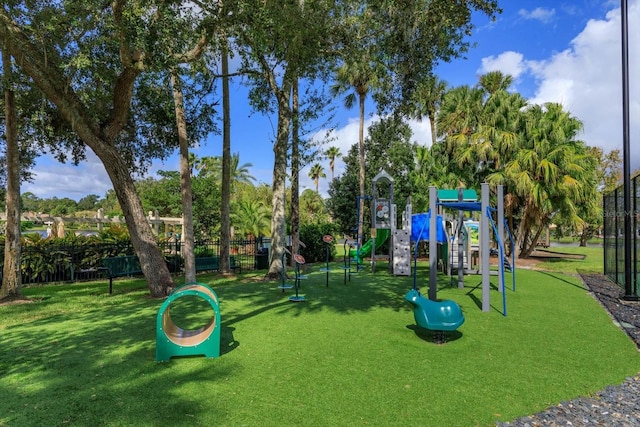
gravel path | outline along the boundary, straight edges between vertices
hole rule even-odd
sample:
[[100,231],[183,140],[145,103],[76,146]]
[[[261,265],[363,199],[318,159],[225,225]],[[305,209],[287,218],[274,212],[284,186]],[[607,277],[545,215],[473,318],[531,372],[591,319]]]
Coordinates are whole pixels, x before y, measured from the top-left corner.
[[[615,386],[610,386],[591,397],[583,397],[562,403],[539,413],[509,422],[496,424],[501,427],[574,426],[640,427],[640,373],[633,377],[627,378],[623,384]],[[601,274],[581,274],[582,279],[593,295],[611,315],[615,322],[622,327],[640,350],[640,303],[634,302],[627,302],[620,299],[621,288]]]

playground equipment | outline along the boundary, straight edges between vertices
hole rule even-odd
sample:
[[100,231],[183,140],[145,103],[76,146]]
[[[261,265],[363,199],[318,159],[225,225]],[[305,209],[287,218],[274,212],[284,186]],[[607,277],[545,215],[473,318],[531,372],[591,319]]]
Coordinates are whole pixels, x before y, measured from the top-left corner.
[[[436,187],[430,187],[430,211],[435,212],[437,207],[461,211],[480,212],[479,231],[479,242],[478,255],[480,259],[480,273],[482,277],[482,311],[487,313],[490,309],[490,268],[489,264],[490,252],[490,231],[489,226],[491,223],[498,249],[499,257],[498,275],[499,283],[498,290],[502,293],[503,307],[503,316],[507,316],[506,295],[504,284],[504,275],[505,263],[503,238],[505,231],[504,208],[503,210],[504,191],[501,185],[497,187],[497,208],[489,207],[489,186],[486,182],[481,187],[481,202],[469,202],[465,201],[449,202],[439,202]],[[436,300],[437,286],[437,272],[436,257],[430,257],[429,299]],[[435,221],[435,216],[431,216],[431,230],[429,236],[429,252],[434,254],[436,250]],[[458,273],[458,287],[463,288],[463,269],[461,265],[463,259],[458,259],[459,264]],[[512,267],[513,290],[515,291],[515,271]],[[493,221],[493,213],[497,213],[497,221]],[[511,251],[513,255],[514,249],[512,245]]]
[[321,272],[326,272],[326,287],[330,286],[329,285],[329,274],[331,270],[330,269],[329,265],[331,245],[332,245],[334,240],[332,235],[324,235],[322,239],[325,245],[326,251],[326,266],[320,269]]
[[[371,244],[371,266],[372,272],[375,272],[376,258],[376,249],[380,249],[380,247],[388,238],[390,234],[390,229],[395,226],[395,217],[393,214],[393,192],[394,180],[386,171],[382,170],[372,179],[372,195],[373,201],[371,227],[371,237],[376,239],[376,245]],[[386,198],[379,195],[379,184],[387,185],[388,193]],[[388,257],[390,272],[393,262],[393,245],[389,245]],[[378,239],[378,233],[382,234]],[[380,246],[376,247],[379,243]]]
[[305,265],[305,260],[303,256],[299,254],[295,254],[293,257],[295,264],[295,295],[289,297],[289,301],[296,302],[300,302],[305,301],[305,297],[300,295],[299,296],[300,281],[303,277],[300,273],[300,265]]
[[[281,258],[282,267],[281,274],[281,282],[278,288],[282,290],[283,294],[287,289],[290,289],[294,287],[294,285],[286,283],[287,275],[286,269],[287,263],[286,255],[291,256],[291,252],[284,246],[283,251]],[[296,280],[302,280],[307,279],[307,275],[300,275],[298,270],[296,269],[295,260],[295,256],[293,256],[295,276]],[[305,248],[307,246],[301,241],[297,242],[301,248]]]
[[[156,361],[168,361],[171,357],[180,356],[202,355],[208,358],[220,357],[221,323],[219,305],[217,295],[211,288],[204,284],[196,282],[191,282],[176,288],[162,304],[157,314],[156,323]],[[213,315],[208,323],[199,329],[187,330],[183,329],[174,323],[170,314],[171,304],[177,300],[187,296],[194,296],[205,300],[211,308]]]
[[450,236],[450,247],[448,259],[447,270],[449,274],[454,271],[461,272],[465,274],[469,274],[473,272],[472,268],[474,267],[475,255],[477,252],[478,245],[472,246],[470,232],[470,228],[468,227],[469,221],[450,220],[452,221],[446,221],[448,233]]
[[[386,243],[392,233],[391,230],[395,228],[395,218],[393,200],[393,179],[386,171],[382,170],[372,179],[372,197],[364,196],[365,200],[370,198],[372,200],[371,213],[371,226],[368,241],[360,246],[363,237],[358,233],[356,247],[349,252],[351,257],[355,260],[356,264],[360,264],[363,257],[369,256],[371,260],[371,264],[372,272],[375,272],[376,260],[382,258],[389,259],[389,271],[391,271],[393,256],[393,248],[390,244],[388,255],[384,256],[376,256],[376,252],[380,250],[382,245]],[[379,189],[378,184],[387,185],[388,197],[384,197],[379,194]],[[357,198],[357,214],[359,219],[360,213],[360,203],[361,197]],[[360,230],[362,224],[358,222],[358,230]]]
[[[470,219],[465,219],[464,210],[458,210],[457,218],[451,215],[445,216],[447,232],[450,236],[448,262],[445,267],[447,274],[451,275],[454,270],[458,272],[459,286],[463,286],[463,274],[473,274],[473,267],[477,267],[477,263],[479,247],[478,232],[479,223]],[[453,203],[478,202],[477,192],[472,189],[464,189],[460,188],[456,190],[442,189],[437,189],[438,205],[441,208],[447,208],[449,204]]]
[[366,242],[361,246],[359,250],[355,247],[350,249],[349,252],[350,255],[358,265],[362,263],[362,258],[369,256],[374,252],[382,247],[382,246],[388,239],[390,235],[390,229],[375,229],[375,237],[372,237]]
[[359,250],[355,247],[349,250],[349,253],[354,260],[359,264],[362,263],[362,258],[366,257],[371,255],[372,250],[379,250],[382,245],[386,242],[390,234],[389,230],[383,228],[376,231],[376,236],[371,238],[365,242]]
[[[415,245],[414,267],[413,274],[413,287],[405,296],[405,300],[412,304],[413,310],[414,318],[418,326],[428,330],[434,331],[436,343],[444,343],[444,331],[454,331],[463,324],[465,320],[460,307],[457,303],[451,300],[438,301],[425,298],[420,294],[417,284],[417,269],[415,265],[417,262],[417,256],[419,237]],[[439,237],[441,241],[446,241],[447,237],[443,227],[439,228]],[[423,219],[423,223],[419,234],[421,235],[429,222]]]
[[[450,264],[448,246],[451,241],[446,231],[443,216],[430,213],[446,209],[458,210],[458,221],[461,225],[463,221],[462,211],[479,212],[480,222],[470,221],[464,222],[470,244],[467,259],[479,259],[479,272],[482,276],[482,311],[486,312],[490,310],[490,272],[489,260],[491,252],[489,247],[490,239],[490,225],[496,242],[499,264],[497,272],[499,282],[498,289],[502,293],[503,307],[502,313],[506,317],[507,310],[504,277],[505,269],[512,271],[512,290],[515,291],[515,277],[514,240],[505,222],[503,205],[504,191],[502,186],[497,186],[497,208],[489,206],[489,185],[482,183],[481,202],[468,200],[475,192],[465,194],[464,190],[442,190],[447,192],[458,191],[458,201],[450,199],[440,202],[436,187],[429,187],[429,212],[420,214],[405,212],[405,216],[411,216],[410,225],[403,219],[403,230],[408,229],[413,243],[417,246],[420,240],[427,240],[429,244],[429,254],[437,254],[429,257],[429,300],[437,301],[437,279],[438,263],[441,259],[449,274],[452,269]],[[465,251],[461,244],[457,244],[458,254],[454,259],[458,264],[458,288],[464,288],[465,258]],[[506,231],[510,240],[512,259],[511,263],[504,257],[504,236]],[[452,243],[463,242],[464,238],[457,235]],[[455,227],[457,234],[462,232],[461,227]],[[493,219],[494,213],[497,218]]]
[[284,294],[285,290],[293,288],[293,285],[289,284],[286,283],[286,256],[287,254],[291,255],[290,251],[288,249],[284,248],[284,250],[282,254],[282,261],[281,280],[281,284],[277,287],[282,290]]
[[402,216],[402,223],[401,228],[395,227],[396,221],[396,212],[395,205],[393,205],[392,214],[392,224],[393,254],[393,274],[396,275],[409,276],[411,273],[411,241],[410,237],[411,233],[411,214],[412,208],[411,199],[409,198]]
[[348,283],[347,282],[347,276],[349,281],[351,281],[351,276],[358,273],[359,269],[359,264],[355,260],[355,267],[356,271],[353,271],[351,251],[357,249],[357,242],[351,238],[347,237],[344,242],[343,251],[344,254],[343,259],[343,264],[342,268],[344,272],[344,284]]
[[405,298],[414,307],[413,312],[416,324],[421,327],[435,332],[435,338],[436,342],[440,343],[444,342],[444,331],[454,331],[460,327],[465,320],[460,307],[457,303],[451,300],[433,301],[423,297],[415,287],[406,293]]

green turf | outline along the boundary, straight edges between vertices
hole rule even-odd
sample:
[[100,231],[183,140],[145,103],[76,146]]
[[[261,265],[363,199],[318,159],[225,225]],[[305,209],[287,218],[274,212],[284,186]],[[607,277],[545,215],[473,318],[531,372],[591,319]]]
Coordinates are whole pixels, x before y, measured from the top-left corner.
[[556,252],[569,254],[584,255],[584,259],[554,258],[544,259],[537,268],[549,271],[563,272],[569,274],[577,274],[578,271],[585,273],[603,273],[604,260],[603,256],[604,252],[602,247],[591,246],[581,247],[577,246],[559,246],[546,249],[550,252]]
[[[309,279],[302,283],[303,303],[288,302],[292,290],[282,293],[275,282],[261,282],[253,273],[222,279],[217,276],[199,276],[200,281],[211,285],[219,297],[222,320],[222,353],[220,358],[182,357],[163,363],[155,363],[155,319],[162,301],[149,298],[143,280],[117,280],[111,297],[104,282],[24,288],[24,293],[37,301],[30,304],[0,306],[0,425],[15,426],[67,425],[78,426],[200,426],[283,425],[484,426],[530,414],[573,397],[590,394],[640,371],[640,356],[633,344],[574,277],[552,272],[517,270],[517,292],[507,291],[508,316],[502,316],[502,298],[494,288],[491,292],[492,311],[483,313],[476,303],[482,298],[479,276],[467,276],[465,289],[447,287],[448,277],[440,277],[439,298],[457,300],[467,318],[458,333],[449,333],[446,345],[435,345],[430,334],[415,327],[411,306],[402,298],[413,283],[412,278],[390,276],[381,264],[375,274],[361,273],[345,286],[341,270],[331,271],[329,288],[318,266],[309,266]],[[209,316],[208,308],[187,298],[174,308],[176,319],[187,327],[202,325]],[[428,271],[420,266],[418,284],[426,292]]]

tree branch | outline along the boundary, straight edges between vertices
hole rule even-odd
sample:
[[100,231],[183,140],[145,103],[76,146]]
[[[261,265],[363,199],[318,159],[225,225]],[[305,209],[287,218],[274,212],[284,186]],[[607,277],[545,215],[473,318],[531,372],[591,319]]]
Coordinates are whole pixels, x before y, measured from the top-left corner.
[[[54,53],[40,52],[41,50],[4,12],[0,11],[0,36],[3,46],[13,57],[16,63],[26,74],[30,76],[43,93],[57,106],[61,114],[83,139],[88,138],[90,134],[97,135],[97,129],[92,128],[91,121],[84,113],[82,103],[73,90],[69,87],[63,74],[61,73],[57,58]],[[90,141],[84,141],[90,146]]]

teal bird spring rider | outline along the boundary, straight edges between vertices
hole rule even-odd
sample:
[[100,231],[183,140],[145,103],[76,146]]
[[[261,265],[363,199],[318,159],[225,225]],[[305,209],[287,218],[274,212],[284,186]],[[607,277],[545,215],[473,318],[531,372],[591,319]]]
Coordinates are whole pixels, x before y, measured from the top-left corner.
[[424,297],[420,293],[416,283],[416,275],[417,253],[418,243],[416,242],[415,247],[413,275],[413,288],[406,293],[405,298],[413,307],[413,313],[416,324],[420,327],[434,332],[434,339],[436,343],[444,343],[444,335],[445,331],[455,331],[463,324],[465,320],[460,307],[455,301],[450,300],[434,301]]
[[434,331],[435,341],[439,343],[444,343],[444,331],[456,331],[464,322],[464,318],[460,306],[454,301],[450,300],[436,301],[432,301],[422,296],[417,288],[413,288],[405,295],[405,299],[413,306],[413,314],[417,325],[428,330]]

